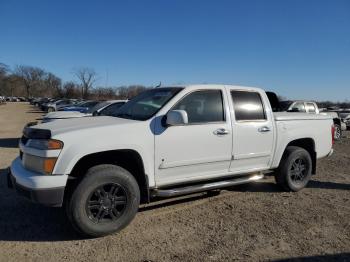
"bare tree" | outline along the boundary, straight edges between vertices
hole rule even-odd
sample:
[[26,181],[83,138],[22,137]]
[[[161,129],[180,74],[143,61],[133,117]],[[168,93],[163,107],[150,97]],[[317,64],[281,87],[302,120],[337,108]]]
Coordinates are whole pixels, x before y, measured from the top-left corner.
[[62,83],[61,79],[53,74],[52,73],[48,73],[46,77],[45,82],[46,88],[50,90],[52,93],[56,93],[58,97],[62,97],[63,96]]
[[45,71],[43,69],[35,67],[22,65],[16,66],[15,73],[15,74],[19,76],[22,80],[24,84],[26,91],[27,98],[31,96],[31,89],[37,85],[40,85],[45,75]]
[[4,93],[7,78],[7,74],[9,70],[8,66],[0,62],[0,95]]
[[97,74],[96,73],[92,68],[84,67],[79,68],[74,70],[74,75],[78,78],[81,83],[81,92],[82,98],[86,98],[88,95],[90,90],[93,86],[94,82],[95,84]]
[[77,98],[79,95],[79,91],[78,87],[75,83],[70,81],[71,82],[68,82],[64,83],[63,88],[63,96],[67,98]]
[[0,62],[0,77],[2,77],[6,75],[9,70],[9,67],[5,64]]

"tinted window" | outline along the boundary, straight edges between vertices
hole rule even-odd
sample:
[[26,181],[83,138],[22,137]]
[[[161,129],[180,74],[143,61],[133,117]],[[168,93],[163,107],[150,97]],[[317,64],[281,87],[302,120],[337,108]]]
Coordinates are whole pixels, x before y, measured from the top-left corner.
[[309,113],[316,113],[315,105],[312,103],[307,103],[306,105]]
[[187,112],[188,118],[188,123],[198,123],[217,122],[224,121],[224,115],[222,95],[220,90],[206,90],[204,91],[198,91],[191,93],[185,97],[178,103],[174,106],[173,110],[183,110]]
[[306,112],[305,106],[303,102],[298,102],[294,104],[288,111],[297,112]]
[[280,105],[281,111],[287,111],[289,109],[293,102],[291,101],[284,101],[280,102]]
[[109,116],[107,115],[112,115],[117,112],[118,109],[124,104],[126,103],[123,102],[118,102],[113,104],[109,106],[108,106],[102,110],[101,109],[100,115]]
[[262,101],[259,93],[255,92],[239,91],[231,91],[231,94],[234,106],[236,120],[238,121],[255,120],[262,120],[266,119],[266,118]]
[[104,107],[109,104],[111,103],[107,101],[103,101],[105,102],[101,102],[97,104],[93,107],[88,110],[87,113],[92,113]]

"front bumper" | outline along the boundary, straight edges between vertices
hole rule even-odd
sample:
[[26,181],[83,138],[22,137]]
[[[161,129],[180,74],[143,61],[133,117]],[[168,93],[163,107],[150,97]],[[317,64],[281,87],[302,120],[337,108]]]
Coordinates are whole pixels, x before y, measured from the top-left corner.
[[14,188],[17,194],[22,196],[36,203],[42,204],[48,206],[62,206],[64,194],[65,187],[67,180],[68,176],[64,175],[41,175],[24,169],[19,158],[16,158],[13,162],[8,172],[7,176],[8,188]]

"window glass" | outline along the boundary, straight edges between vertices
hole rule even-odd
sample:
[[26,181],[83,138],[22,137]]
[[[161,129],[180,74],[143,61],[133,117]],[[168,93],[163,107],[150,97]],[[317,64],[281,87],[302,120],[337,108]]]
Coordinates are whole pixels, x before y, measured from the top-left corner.
[[79,105],[75,105],[77,106],[91,108],[95,106],[95,105],[99,103],[98,101],[89,101],[82,103]]
[[316,113],[316,109],[314,104],[312,103],[306,103],[307,109],[309,113]]
[[231,95],[233,102],[235,114],[235,117],[237,121],[247,121],[260,120],[264,120],[267,118],[266,117],[263,104],[259,93],[255,92],[239,91],[231,91]]
[[183,110],[187,112],[188,118],[188,123],[199,123],[216,122],[220,122],[224,121],[224,113],[222,95],[220,90],[204,90],[202,91],[196,91],[184,97],[181,101],[176,104],[173,110]]
[[113,104],[109,106],[108,106],[102,110],[101,109],[100,115],[102,115],[107,116],[112,115],[117,112],[118,109],[124,104],[126,103],[124,102],[118,102]]
[[288,111],[293,102],[291,101],[281,101],[280,104],[281,111]]
[[97,104],[93,107],[88,110],[87,113],[92,113],[104,107],[109,104],[111,103],[108,101],[103,101],[105,102],[101,102]]
[[296,103],[295,103],[289,111],[296,112],[306,112],[305,106],[303,102],[298,102]]
[[113,114],[113,116],[129,119],[138,120],[145,120],[150,118],[158,112],[163,106],[179,92],[183,89],[179,87],[172,87],[170,88],[156,88],[145,91],[136,96],[126,103],[119,109],[117,114]]

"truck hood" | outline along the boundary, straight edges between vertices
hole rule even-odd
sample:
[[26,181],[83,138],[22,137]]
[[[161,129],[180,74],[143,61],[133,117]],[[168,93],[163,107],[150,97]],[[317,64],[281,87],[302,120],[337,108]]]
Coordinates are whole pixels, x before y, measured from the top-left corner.
[[81,113],[77,111],[57,111],[55,112],[51,112],[45,115],[44,118],[47,119],[60,119],[71,118],[82,117],[91,115],[92,114],[87,114]]
[[91,129],[101,128],[102,129],[108,126],[118,125],[122,125],[137,122],[134,120],[132,120],[114,117],[104,116],[97,117],[85,117],[69,119],[63,119],[63,120],[44,123],[32,127],[35,128],[42,129],[46,129],[51,131],[51,135],[54,136],[65,133],[82,130]]

